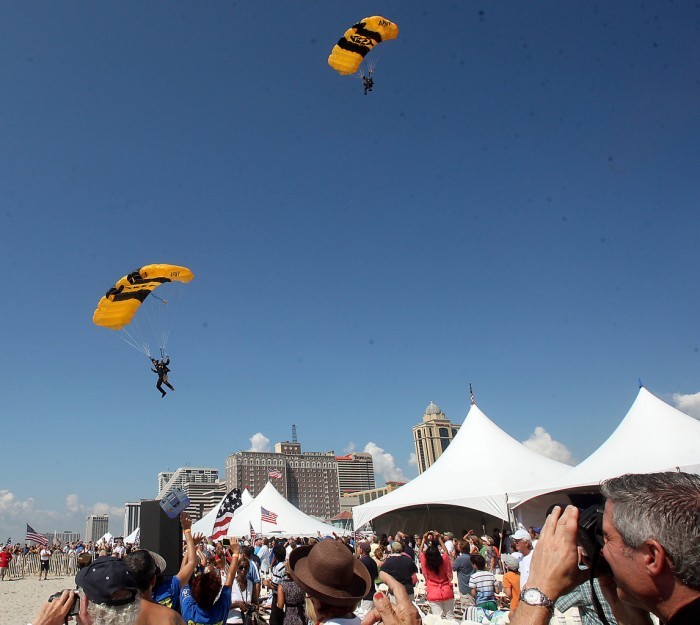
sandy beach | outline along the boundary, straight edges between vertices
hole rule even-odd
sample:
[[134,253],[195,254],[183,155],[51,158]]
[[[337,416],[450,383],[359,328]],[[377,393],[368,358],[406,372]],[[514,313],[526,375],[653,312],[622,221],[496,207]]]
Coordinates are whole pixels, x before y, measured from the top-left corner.
[[40,607],[48,598],[53,593],[69,588],[75,588],[74,576],[50,577],[46,580],[39,581],[38,575],[10,580],[0,581],[0,625],[25,625],[32,622]]

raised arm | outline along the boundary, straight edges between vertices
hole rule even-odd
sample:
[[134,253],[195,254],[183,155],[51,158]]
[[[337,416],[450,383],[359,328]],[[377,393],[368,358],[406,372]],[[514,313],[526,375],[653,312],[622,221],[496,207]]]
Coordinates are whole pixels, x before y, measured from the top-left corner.
[[231,546],[232,558],[229,567],[226,579],[223,585],[225,587],[231,587],[235,576],[237,571],[238,562],[241,550],[238,538],[231,538]]
[[177,576],[181,586],[184,587],[188,582],[195,570],[197,563],[197,558],[195,542],[191,532],[192,520],[186,512],[180,514],[180,522],[182,526],[185,538],[186,546],[186,553]]

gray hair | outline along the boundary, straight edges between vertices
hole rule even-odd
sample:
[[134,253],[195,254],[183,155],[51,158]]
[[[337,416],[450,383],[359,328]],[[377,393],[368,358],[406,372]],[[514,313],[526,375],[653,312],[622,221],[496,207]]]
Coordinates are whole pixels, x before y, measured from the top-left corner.
[[[88,597],[87,612],[94,625],[134,625],[140,612],[141,600],[137,595],[136,600],[126,605],[114,606],[110,606],[91,602]],[[80,588],[81,601],[85,601],[85,593]]]
[[614,504],[612,519],[626,546],[635,549],[649,539],[654,539],[663,547],[675,578],[682,584],[696,590],[700,589],[700,475],[678,472],[665,472],[646,474],[628,474],[605,481],[601,486],[601,493]]

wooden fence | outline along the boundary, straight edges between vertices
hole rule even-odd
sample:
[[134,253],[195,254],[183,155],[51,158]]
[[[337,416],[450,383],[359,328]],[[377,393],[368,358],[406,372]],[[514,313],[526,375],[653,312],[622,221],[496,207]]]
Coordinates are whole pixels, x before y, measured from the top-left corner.
[[[10,579],[28,577],[34,575],[38,576],[40,569],[39,555],[35,553],[29,553],[27,554],[14,555],[9,564],[9,575]],[[67,555],[61,552],[56,552],[50,557],[49,572],[49,576],[55,577],[64,576],[74,576],[77,572],[77,554]]]

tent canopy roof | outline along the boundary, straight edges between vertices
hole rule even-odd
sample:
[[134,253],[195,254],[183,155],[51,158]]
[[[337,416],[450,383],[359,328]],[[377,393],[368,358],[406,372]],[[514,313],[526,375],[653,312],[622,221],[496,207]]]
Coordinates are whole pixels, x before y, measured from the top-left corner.
[[[402,508],[439,504],[474,509],[500,519],[508,519],[507,492],[530,487],[552,476],[571,470],[569,466],[533,452],[494,424],[476,405],[472,405],[464,423],[451,443],[434,464],[416,478],[400,488],[378,499],[353,508],[355,527],[358,528],[380,515]],[[508,458],[508,462],[494,461],[495,458]]]

